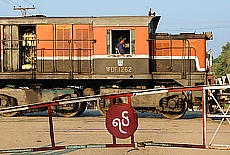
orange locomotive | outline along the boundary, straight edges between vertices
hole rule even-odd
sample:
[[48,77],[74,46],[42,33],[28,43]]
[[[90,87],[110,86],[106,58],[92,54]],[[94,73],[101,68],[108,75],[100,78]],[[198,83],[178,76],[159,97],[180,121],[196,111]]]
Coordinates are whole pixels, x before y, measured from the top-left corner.
[[[47,17],[33,16],[31,17],[10,17],[0,18],[0,38],[1,42],[0,47],[0,71],[1,87],[0,91],[1,103],[1,107],[12,106],[79,96],[130,91],[138,89],[147,89],[159,87],[182,86],[193,86],[206,84],[206,40],[211,39],[211,33],[197,34],[189,33],[185,34],[175,35],[156,33],[157,26],[161,16],[121,16],[99,17]],[[161,113],[168,118],[180,118],[186,112],[188,103],[195,104],[200,104],[200,95],[193,95],[192,99],[190,94],[183,93],[181,94],[171,94],[149,95],[148,99],[144,98],[133,98],[133,107],[138,110],[143,111],[151,111]],[[85,109],[87,103],[78,103],[54,107],[54,111],[64,116],[69,116],[80,115]],[[109,101],[103,100],[97,103],[99,109],[104,115],[109,106]],[[125,53],[121,54],[115,48],[120,37],[126,38],[123,47]],[[24,97],[22,100],[17,94],[13,93],[17,89]],[[13,88],[7,90],[5,85],[11,85]]]

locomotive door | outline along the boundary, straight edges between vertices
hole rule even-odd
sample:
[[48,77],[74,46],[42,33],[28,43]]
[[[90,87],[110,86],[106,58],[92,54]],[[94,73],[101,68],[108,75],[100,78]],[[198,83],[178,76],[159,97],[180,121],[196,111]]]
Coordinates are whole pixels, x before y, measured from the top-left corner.
[[57,72],[69,72],[69,73],[73,72],[73,68],[71,64],[72,60],[73,60],[72,55],[72,25],[56,25],[55,30],[56,30],[55,35],[56,33],[55,40],[55,44],[56,49],[55,56],[56,66]]
[[37,25],[36,28],[37,39],[39,40],[37,43],[37,62],[38,72],[51,72],[76,73],[89,73],[93,72],[92,69],[93,41],[92,43],[93,37],[93,32],[91,24],[79,25],[67,24],[65,25],[47,24],[45,25]]
[[92,58],[94,50],[93,45],[93,40],[94,36],[93,35],[93,31],[92,24],[87,24],[83,25],[73,25],[73,51],[71,56],[73,57],[74,61],[73,60],[74,72],[81,74],[79,73],[92,73],[93,71],[93,63]]
[[3,48],[3,70],[7,72],[12,71],[18,71],[19,69],[19,32],[18,25],[3,25],[3,41],[4,39]]

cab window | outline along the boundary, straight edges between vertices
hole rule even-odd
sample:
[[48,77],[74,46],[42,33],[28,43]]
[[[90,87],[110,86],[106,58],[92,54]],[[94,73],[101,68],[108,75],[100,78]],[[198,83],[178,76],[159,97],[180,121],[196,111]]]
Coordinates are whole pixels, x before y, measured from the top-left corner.
[[119,43],[119,39],[120,37],[125,38],[125,42],[124,42],[123,46],[125,53],[123,54],[129,54],[127,55],[134,54],[135,54],[135,30],[110,30],[108,31],[107,32],[107,53],[111,55],[115,54],[119,54],[119,51],[115,48],[118,43]]

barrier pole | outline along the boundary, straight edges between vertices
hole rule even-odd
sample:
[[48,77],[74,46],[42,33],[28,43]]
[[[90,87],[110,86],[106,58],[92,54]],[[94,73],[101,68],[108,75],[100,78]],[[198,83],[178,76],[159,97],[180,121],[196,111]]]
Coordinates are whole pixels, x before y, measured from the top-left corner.
[[48,109],[49,122],[50,130],[50,136],[52,147],[53,148],[55,148],[55,144],[54,135],[53,128],[52,115],[52,110],[50,105],[49,104]]
[[206,91],[204,88],[202,91],[202,123],[203,133],[202,131],[203,139],[203,148],[206,148],[206,126],[207,128],[206,120],[206,116],[207,118],[206,113],[207,115],[206,109],[206,105],[207,107],[206,102]]

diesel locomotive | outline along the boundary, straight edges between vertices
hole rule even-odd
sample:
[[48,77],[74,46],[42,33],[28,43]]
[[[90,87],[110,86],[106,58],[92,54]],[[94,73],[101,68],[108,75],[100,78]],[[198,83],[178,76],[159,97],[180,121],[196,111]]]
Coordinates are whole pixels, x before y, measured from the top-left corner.
[[[206,42],[212,38],[211,32],[205,32],[201,34],[189,33],[182,33],[174,35],[166,33],[157,33],[157,27],[161,16],[149,16],[110,16],[88,17],[54,17],[38,16],[16,17],[0,17],[0,24],[0,108],[55,100],[60,99],[99,94],[117,93],[143,89],[152,89],[160,87],[171,87],[205,85],[207,80],[206,57]],[[143,111],[151,111],[157,113],[161,113],[167,118],[179,118],[184,115],[189,105],[197,105],[201,104],[201,93],[191,92],[182,92],[178,93],[170,93],[149,95],[132,98],[132,105],[136,110]],[[85,111],[87,103],[83,102],[81,103],[69,104],[53,107],[53,111],[58,113],[59,115],[68,117],[82,114]],[[104,99],[97,102],[97,106],[101,113],[105,114],[109,107],[109,100]],[[120,37],[126,38],[123,47],[125,51],[124,56],[117,53],[115,47]],[[15,116],[17,112],[3,114],[5,116]],[[126,99],[116,99],[116,101],[123,100],[124,103]],[[33,112],[33,110],[21,112]]]

